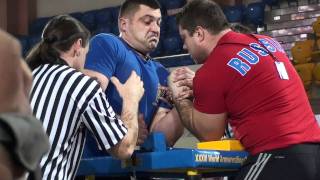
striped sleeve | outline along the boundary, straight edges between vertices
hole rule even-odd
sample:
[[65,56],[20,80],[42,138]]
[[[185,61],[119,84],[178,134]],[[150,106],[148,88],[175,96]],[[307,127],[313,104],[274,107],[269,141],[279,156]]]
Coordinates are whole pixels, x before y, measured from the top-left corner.
[[124,125],[122,121],[117,117],[113,109],[110,105],[104,93],[100,87],[95,96],[89,103],[83,114],[83,118],[84,122],[95,138],[98,143],[100,149],[105,150],[105,151],[109,149],[118,143],[127,133],[127,129]]

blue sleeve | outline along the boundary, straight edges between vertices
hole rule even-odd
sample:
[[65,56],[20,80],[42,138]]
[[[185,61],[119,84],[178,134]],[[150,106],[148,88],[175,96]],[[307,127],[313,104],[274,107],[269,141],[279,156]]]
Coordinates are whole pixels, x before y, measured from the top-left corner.
[[163,86],[168,87],[167,78],[168,80],[169,73],[167,69],[163,66],[160,63],[156,62],[157,73],[159,78],[159,82],[161,86]]
[[119,58],[119,54],[117,52],[119,48],[118,38],[108,34],[100,34],[93,37],[90,42],[89,52],[88,52],[85,64],[85,69],[87,69],[95,71],[105,75],[105,76],[109,78],[112,77],[115,72],[117,62],[122,60]]
[[[160,63],[156,62],[158,78],[159,78],[159,82],[161,86],[168,87],[168,83],[167,81],[169,74],[168,70],[163,66]],[[168,104],[168,103],[161,100],[160,99],[159,106],[167,109],[171,109],[174,107],[170,104]]]

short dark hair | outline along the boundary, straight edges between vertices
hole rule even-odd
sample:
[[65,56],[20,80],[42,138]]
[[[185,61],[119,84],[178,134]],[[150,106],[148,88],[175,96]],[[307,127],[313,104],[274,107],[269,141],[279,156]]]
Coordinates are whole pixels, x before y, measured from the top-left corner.
[[145,5],[153,9],[160,9],[160,3],[156,0],[127,0],[123,2],[120,8],[119,17],[123,17],[124,15],[128,15],[130,13],[135,13],[138,9],[140,4],[141,5]]
[[189,33],[189,34],[193,34],[197,26],[201,26],[206,29],[213,34],[217,34],[223,30],[224,30],[230,27],[230,26],[227,19],[224,14],[221,8],[218,4],[211,0],[192,0],[183,8],[181,12],[177,14],[176,19],[177,19],[177,23],[181,26],[182,29],[186,29]]
[[60,52],[64,52],[69,51],[71,47],[79,38],[82,39],[82,45],[84,48],[88,44],[90,37],[90,33],[83,24],[74,18],[68,15],[60,15],[51,19],[46,25],[43,31],[41,40],[38,44],[33,47],[31,51],[27,54],[26,60],[31,69],[34,69],[43,64],[65,64],[67,63],[60,59]]

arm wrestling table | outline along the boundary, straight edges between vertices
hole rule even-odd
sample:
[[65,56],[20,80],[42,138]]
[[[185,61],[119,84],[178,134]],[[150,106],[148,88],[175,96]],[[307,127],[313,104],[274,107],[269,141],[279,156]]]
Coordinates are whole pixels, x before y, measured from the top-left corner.
[[232,151],[210,150],[193,149],[183,148],[168,148],[165,143],[165,136],[161,133],[152,133],[141,147],[141,150],[136,150],[131,159],[124,161],[118,160],[110,156],[105,155],[103,156],[91,156],[96,153],[91,151],[88,156],[88,147],[85,148],[85,152],[80,164],[77,174],[79,176],[106,176],[110,177],[121,176],[152,177],[182,178],[191,179],[201,179],[201,177],[212,177],[231,176],[235,175],[237,171],[248,155],[248,153],[244,151]]

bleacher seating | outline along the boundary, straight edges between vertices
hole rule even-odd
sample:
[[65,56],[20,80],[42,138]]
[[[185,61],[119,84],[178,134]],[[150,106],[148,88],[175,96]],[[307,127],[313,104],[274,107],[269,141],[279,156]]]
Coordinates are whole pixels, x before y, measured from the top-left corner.
[[161,2],[161,6],[165,8],[166,10],[175,9],[183,7],[183,6],[186,2],[186,0],[162,0]]
[[118,16],[119,16],[120,6],[115,6],[117,7],[112,7],[111,10],[112,14],[111,12],[113,20],[115,22],[117,22]]
[[264,0],[262,1],[272,9],[279,9],[280,7],[280,5],[279,0]]
[[316,63],[314,67],[313,72],[314,81],[316,85],[320,85],[320,63]]
[[[300,6],[292,6],[294,7],[289,6],[279,9],[270,10],[265,12],[265,23],[267,26],[267,30],[265,34],[273,37],[279,41],[289,56],[292,59],[291,49],[297,41],[303,41],[307,39],[312,39],[313,35],[313,29],[312,24],[316,19],[316,18],[320,16],[320,6],[317,4],[307,4],[307,1],[300,1]],[[281,4],[284,6],[285,4]]]
[[103,27],[108,26],[112,26],[110,25],[114,24],[115,20],[112,13],[112,9],[110,8],[104,8],[102,9],[101,9],[97,11],[96,11],[95,15],[95,19],[96,19],[97,26]]
[[165,23],[166,23],[166,34],[177,34],[179,31],[176,21],[176,20],[175,16],[167,16]]
[[288,6],[290,7],[295,6],[299,6],[299,1],[297,0],[287,0]]
[[163,38],[165,34],[166,34],[167,30],[167,17],[169,16],[163,16],[161,21],[160,28],[160,33]]
[[234,6],[227,6],[223,7],[223,10],[226,17],[230,23],[234,23],[236,22],[241,23],[243,20],[244,13],[245,7],[242,5],[236,5]]
[[314,63],[306,63],[304,64],[299,64],[295,65],[295,67],[303,83],[306,90],[307,91],[308,91],[313,80],[313,76],[312,72],[313,74]]
[[304,41],[300,41],[296,42],[292,48],[291,47],[291,51],[293,58],[294,63],[299,64],[303,64],[311,61],[312,52],[313,50],[314,42],[309,40],[310,41],[306,40]]
[[[291,53],[294,65],[304,85],[306,91],[310,99],[320,98],[319,94],[320,90],[319,85],[317,78],[319,76],[320,71],[316,70],[320,61],[320,29],[319,31],[320,24],[320,20],[311,15],[313,14],[317,15],[320,9],[319,10],[318,5],[313,6],[307,6],[304,8],[309,9],[309,12],[304,12],[301,14],[299,19],[292,19],[288,21],[282,21],[278,26],[279,30],[272,30],[275,31],[280,31],[284,28],[286,28],[287,32],[292,33],[286,36],[282,36],[283,42],[282,41],[284,49],[289,49],[288,44],[292,44]],[[294,34],[290,27],[300,28],[307,27],[309,34],[302,34],[297,31]],[[301,27],[296,27],[298,23]],[[311,16],[313,18],[307,18]],[[312,103],[315,101],[309,101]],[[299,15],[299,13],[296,14]],[[276,38],[279,39],[279,37]]]
[[315,37],[320,37],[320,19],[319,18],[317,19],[312,23],[312,27],[315,35],[317,36]]
[[177,34],[171,34],[167,36],[163,39],[163,51],[165,55],[170,55],[179,54],[181,52],[182,48],[182,41],[179,35]]
[[83,15],[84,14],[80,12],[76,12],[74,13],[70,13],[69,15],[78,20],[82,20],[81,19]]
[[[284,12],[283,9],[270,9],[269,11],[265,11],[265,4],[271,7],[278,5],[280,1],[274,0],[261,0],[257,2],[248,4],[247,7],[238,4],[234,6],[223,7],[226,16],[231,23],[243,23],[249,26],[253,23],[253,28],[267,24],[268,24],[265,34],[274,37],[281,43],[291,58],[291,49],[296,41],[301,41],[306,40],[313,31],[311,24],[320,14],[320,6],[296,6],[302,4],[297,4],[295,0],[286,0],[290,5]],[[182,7],[186,2],[186,0],[160,0],[162,7],[161,40],[160,38],[159,47],[150,54],[154,57],[183,53],[182,46],[182,42],[178,34],[178,29],[175,18],[174,16],[166,16],[168,10]],[[119,6],[115,6],[84,12],[73,12],[70,15],[81,21],[92,33],[94,35],[98,33],[113,33],[117,35],[119,34],[117,22],[119,11]],[[42,17],[44,18],[39,18],[30,24],[30,37],[21,38],[21,42],[23,45],[23,52],[26,53],[30,47],[40,40],[41,32],[50,17]],[[308,3],[318,3],[318,0],[308,0]],[[277,20],[273,19],[277,16],[282,17]],[[178,60],[173,60],[176,64]],[[319,40],[315,42],[320,42]]]
[[17,37],[20,42],[22,50],[22,54],[24,57],[27,53],[29,49],[29,41],[28,36],[19,36]]
[[90,31],[96,30],[95,29],[97,25],[96,20],[96,13],[99,11],[94,10],[92,11],[90,11],[84,12],[80,20]]
[[150,56],[153,57],[158,57],[162,55],[163,55],[163,51],[162,38],[161,38],[158,44],[156,49],[150,53]]
[[30,24],[29,29],[29,34],[33,35],[37,34],[41,34],[42,31],[48,21],[49,21],[50,17],[41,17],[43,18],[39,18],[35,20]]
[[28,37],[29,47],[31,48],[39,42],[41,41],[41,35],[39,34],[35,34],[37,35],[32,35]]
[[117,24],[113,24],[111,27],[112,31],[110,32],[116,35],[119,35],[120,34],[118,26],[118,22]]
[[319,0],[308,0],[308,3],[311,4],[318,4],[319,2]]
[[246,21],[248,24],[252,24],[256,26],[263,25],[264,25],[265,5],[263,2],[254,2],[256,3],[251,3],[247,6],[245,11]]
[[92,33],[92,35],[95,35],[101,33],[113,33],[113,27],[112,29],[113,25],[111,24],[98,24],[96,28]]
[[[162,10],[161,37],[158,47],[151,55],[155,57],[166,55],[171,55],[180,53],[184,52],[182,49],[182,41],[180,38],[178,31],[178,25],[177,27],[175,16],[166,16],[167,10],[179,8],[183,6],[186,2],[186,0],[159,0],[162,6]],[[90,30],[93,35],[100,33],[112,33],[119,36],[119,32],[117,22],[119,11],[119,5],[114,7],[108,7],[100,9],[83,12],[76,12],[70,13],[71,16],[79,20]],[[42,30],[50,17],[45,18],[41,18],[37,19],[34,23],[29,26],[33,35],[28,40],[29,46],[24,47],[28,48],[32,46],[40,40],[40,35]],[[240,22],[243,20],[244,6],[227,7],[227,11],[226,14],[229,13],[227,16],[230,22]]]

